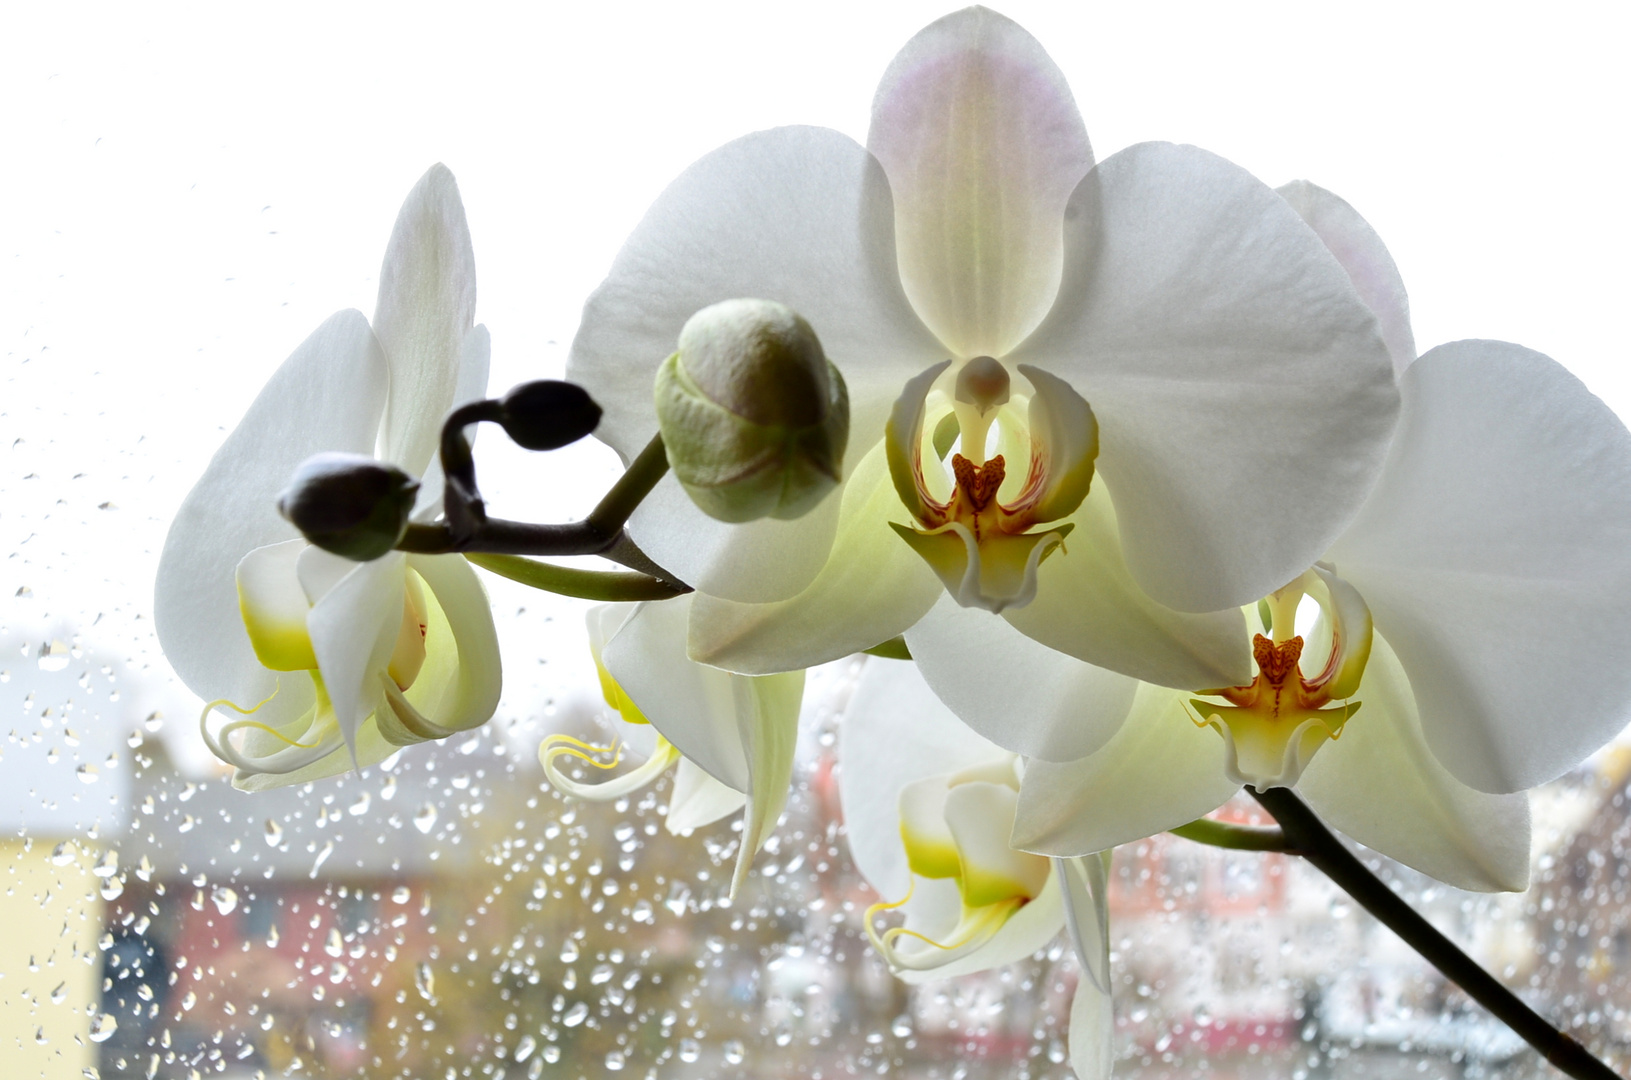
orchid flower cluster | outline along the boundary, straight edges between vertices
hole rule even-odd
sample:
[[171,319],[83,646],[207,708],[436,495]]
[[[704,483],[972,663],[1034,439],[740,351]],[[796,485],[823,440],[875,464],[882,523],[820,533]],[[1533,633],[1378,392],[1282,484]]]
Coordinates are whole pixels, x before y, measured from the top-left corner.
[[[1529,789],[1573,767],[1625,725],[1631,681],[1631,434],[1558,363],[1513,343],[1462,340],[1416,355],[1403,281],[1377,233],[1338,196],[1302,180],[1277,189],[1197,147],[1144,142],[1097,162],[1065,79],[1037,41],[999,14],[973,7],[932,23],[909,42],[882,76],[865,147],[832,130],[793,126],[748,134],[695,162],[656,200],[585,307],[566,376],[485,401],[488,336],[475,322],[472,247],[453,176],[436,166],[411,191],[387,248],[375,315],[335,314],[280,367],[178,512],[158,572],[157,629],[177,674],[208,701],[203,736],[249,790],[331,775],[487,721],[501,683],[493,621],[471,563],[560,592],[629,599],[588,612],[593,662],[634,767],[593,785],[562,769],[572,759],[613,770],[609,747],[558,734],[540,748],[549,782],[569,798],[615,799],[674,769],[667,823],[677,834],[743,810],[736,890],[787,802],[806,668],[867,651],[841,737],[842,798],[851,852],[881,900],[866,916],[870,940],[902,980],[941,979],[1016,960],[1068,929],[1083,972],[1071,1018],[1072,1062],[1082,1078],[1107,1075],[1112,1061],[1106,882],[1113,847],[1201,819],[1241,791],[1291,789],[1350,838],[1461,889],[1522,890],[1529,874]],[[631,467],[619,493],[580,526],[524,526],[486,518],[462,427],[496,419],[524,446],[555,447],[592,430]],[[522,554],[605,554],[631,569],[613,574],[530,562]]]

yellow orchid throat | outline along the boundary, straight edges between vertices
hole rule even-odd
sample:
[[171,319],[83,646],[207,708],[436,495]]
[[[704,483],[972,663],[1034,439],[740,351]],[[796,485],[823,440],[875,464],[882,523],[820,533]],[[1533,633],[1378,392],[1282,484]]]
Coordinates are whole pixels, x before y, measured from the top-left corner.
[[[1317,566],[1261,603],[1258,610],[1273,638],[1260,633],[1253,637],[1253,655],[1259,670],[1250,684],[1205,692],[1228,702],[1227,706],[1192,698],[1200,726],[1210,726],[1225,739],[1226,770],[1232,780],[1258,788],[1294,785],[1319,747],[1338,738],[1362,703],[1348,699],[1357,691],[1369,657],[1372,639],[1370,612],[1356,591],[1327,567]],[[1312,636],[1325,651],[1316,676],[1304,678],[1301,664],[1310,657],[1304,637],[1294,634],[1297,605],[1306,593],[1320,604],[1321,616]]]
[[[1018,797],[1017,757],[1005,756],[949,776],[932,777],[906,785],[899,796],[900,830],[913,883],[903,900],[873,904],[866,912],[865,925],[870,939],[893,971],[927,971],[953,963],[989,942],[1020,909],[1040,895],[1049,880],[1050,866],[1047,858],[1011,848],[1008,844]],[[960,902],[959,920],[948,932],[932,937],[907,924],[880,931],[875,923],[880,913],[901,908],[911,902],[918,878],[954,882]]]
[[[931,566],[960,605],[998,611],[1027,604],[1034,598],[1038,564],[1061,546],[1071,524],[1031,533],[1032,527],[1061,519],[1075,511],[1089,492],[1098,448],[1097,424],[1090,407],[1066,382],[1035,367],[1017,366],[1034,390],[1022,419],[1006,367],[992,357],[977,357],[958,366],[949,395],[934,387],[954,361],[945,361],[910,380],[893,408],[885,441],[893,483],[918,525],[890,525]],[[943,461],[955,442],[960,450],[950,456],[950,477],[926,475],[924,461],[926,419],[931,411],[940,413],[931,442],[937,461]],[[986,447],[993,425],[998,428],[1000,452],[986,459]],[[1010,454],[1017,460],[1029,456],[1023,479],[1007,465]],[[951,489],[942,497],[934,492],[949,479]]]

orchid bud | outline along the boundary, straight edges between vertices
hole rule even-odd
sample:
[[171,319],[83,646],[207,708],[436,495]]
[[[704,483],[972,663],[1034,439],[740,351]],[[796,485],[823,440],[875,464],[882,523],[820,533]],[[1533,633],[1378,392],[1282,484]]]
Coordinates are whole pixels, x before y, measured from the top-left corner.
[[603,411],[579,385],[559,380],[538,380],[516,386],[500,399],[498,421],[512,440],[525,449],[537,451],[558,449],[577,441],[593,432],[601,417]]
[[766,516],[792,520],[811,510],[840,480],[849,424],[848,395],[840,373],[826,358],[812,327],[791,309],[769,300],[739,299],[719,303],[695,313],[680,332],[677,351],[660,366],[655,388],[658,422],[670,464],[683,487],[702,510],[716,519],[737,524]]
[[298,467],[289,485],[278,498],[278,510],[315,546],[358,562],[370,561],[391,551],[406,531],[420,482],[397,467],[362,455],[331,452],[311,456]]

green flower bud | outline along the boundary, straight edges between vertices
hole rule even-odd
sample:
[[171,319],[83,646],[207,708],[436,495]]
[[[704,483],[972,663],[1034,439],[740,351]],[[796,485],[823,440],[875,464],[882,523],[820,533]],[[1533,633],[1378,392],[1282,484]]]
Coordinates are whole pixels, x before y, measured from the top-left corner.
[[826,358],[811,325],[790,309],[772,301],[741,299],[719,303],[695,313],[679,334],[678,349],[659,369],[655,389],[658,422],[671,468],[694,502],[714,519],[736,523],[766,517],[792,520],[810,511],[840,481],[849,425],[848,395],[840,373]]
[[512,440],[524,448],[536,451],[553,450],[573,443],[592,433],[601,418],[602,410],[582,388],[572,383],[555,380],[538,380],[516,386],[500,399],[498,421]]
[[278,498],[278,510],[315,546],[358,562],[373,560],[391,551],[405,533],[419,487],[419,481],[395,466],[362,455],[330,452],[311,456],[297,468],[291,482]]

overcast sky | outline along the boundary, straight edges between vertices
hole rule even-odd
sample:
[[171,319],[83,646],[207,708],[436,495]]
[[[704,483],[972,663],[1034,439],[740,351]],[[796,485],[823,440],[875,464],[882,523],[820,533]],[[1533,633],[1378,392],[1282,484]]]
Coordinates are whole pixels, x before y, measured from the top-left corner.
[[[459,177],[473,234],[480,282],[478,316],[493,332],[493,389],[560,371],[581,304],[648,203],[681,168],[713,147],[749,130],[789,123],[826,124],[864,141],[872,89],[889,58],[918,27],[951,9],[917,1],[775,5],[739,3],[418,7],[410,5],[120,6],[9,5],[0,15],[0,519],[0,628],[82,634],[141,664],[162,665],[150,634],[151,578],[170,514],[271,370],[330,312],[352,306],[371,313],[382,248],[402,197],[431,162],[445,161]],[[1193,142],[1233,159],[1273,185],[1306,177],[1348,198],[1387,240],[1410,290],[1419,347],[1463,337],[1507,338],[1554,355],[1623,414],[1631,409],[1623,315],[1628,301],[1626,5],[1364,4],[1050,3],[1001,6],[1039,38],[1070,78],[1099,158],[1144,139]],[[534,711],[545,694],[588,685],[575,608],[506,587],[494,590],[503,617],[509,714]],[[611,454],[590,445],[545,460],[483,439],[483,482],[500,512],[541,517],[582,514],[611,473]]]

